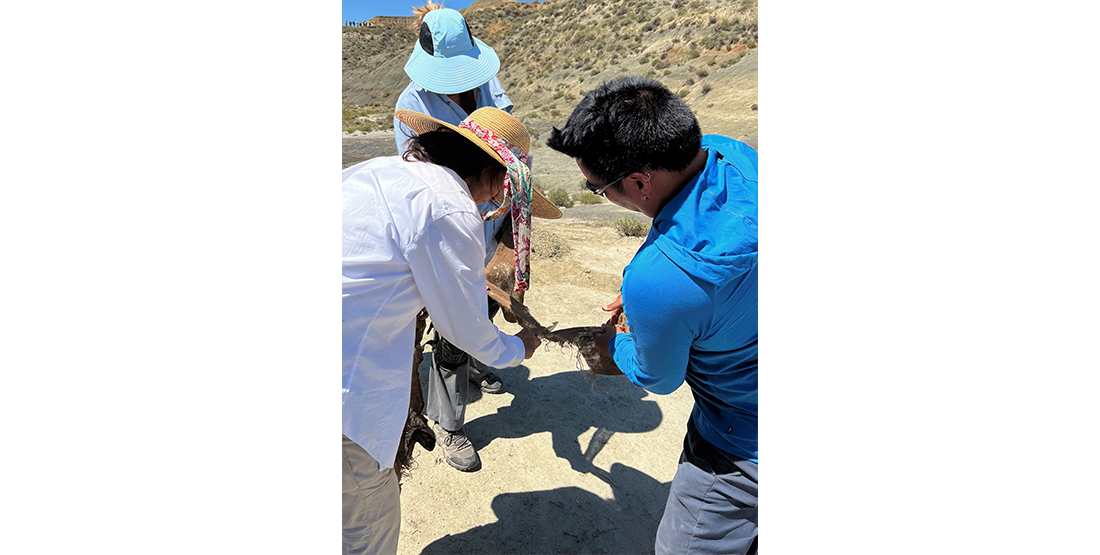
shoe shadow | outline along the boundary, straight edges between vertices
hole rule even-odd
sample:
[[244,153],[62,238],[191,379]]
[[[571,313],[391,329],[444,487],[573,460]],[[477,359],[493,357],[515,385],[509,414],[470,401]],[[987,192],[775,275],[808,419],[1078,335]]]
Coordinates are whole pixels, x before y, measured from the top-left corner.
[[464,532],[445,536],[429,544],[421,551],[421,555],[466,554],[515,554],[572,553],[639,554],[653,553],[654,540],[671,483],[661,483],[634,468],[615,462],[611,467],[610,477],[623,487],[612,488],[614,499],[607,500],[579,487],[566,487],[549,490],[500,494],[490,503],[498,522],[476,527]]

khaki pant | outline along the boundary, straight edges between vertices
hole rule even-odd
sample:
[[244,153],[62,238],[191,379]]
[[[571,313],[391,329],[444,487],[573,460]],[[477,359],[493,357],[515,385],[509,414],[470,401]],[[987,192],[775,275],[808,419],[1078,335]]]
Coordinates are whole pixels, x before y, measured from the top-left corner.
[[343,555],[363,554],[394,555],[397,550],[401,517],[398,478],[392,468],[381,470],[377,461],[362,448],[344,435],[342,448],[343,468]]

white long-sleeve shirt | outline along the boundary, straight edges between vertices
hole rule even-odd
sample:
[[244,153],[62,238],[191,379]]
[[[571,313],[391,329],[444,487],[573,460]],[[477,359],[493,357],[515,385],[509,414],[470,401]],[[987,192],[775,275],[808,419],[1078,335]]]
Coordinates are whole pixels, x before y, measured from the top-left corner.
[[485,251],[482,219],[464,181],[448,168],[420,162],[407,162],[398,157],[376,158],[345,169],[342,174],[343,374],[343,433],[365,449],[383,468],[392,467],[408,410],[416,314],[425,306],[439,332],[466,353],[491,367],[508,367],[522,362],[525,351],[521,340],[499,331],[488,318],[484,267]]

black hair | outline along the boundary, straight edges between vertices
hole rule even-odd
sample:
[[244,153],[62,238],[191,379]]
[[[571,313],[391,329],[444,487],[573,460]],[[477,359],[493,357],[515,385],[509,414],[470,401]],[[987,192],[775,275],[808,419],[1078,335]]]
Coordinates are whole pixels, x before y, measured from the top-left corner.
[[[607,182],[644,168],[674,172],[683,170],[691,163],[701,147],[701,130],[697,120],[688,106],[660,82],[642,77],[623,77],[603,84],[586,94],[570,115],[562,129],[553,128],[545,145],[574,158],[579,158],[589,172]],[[612,185],[621,192],[622,183]]]
[[417,160],[447,167],[454,171],[462,178],[481,175],[488,172],[487,178],[503,181],[507,171],[501,163],[463,135],[448,128],[442,127],[437,130],[411,137],[402,156],[405,161]]

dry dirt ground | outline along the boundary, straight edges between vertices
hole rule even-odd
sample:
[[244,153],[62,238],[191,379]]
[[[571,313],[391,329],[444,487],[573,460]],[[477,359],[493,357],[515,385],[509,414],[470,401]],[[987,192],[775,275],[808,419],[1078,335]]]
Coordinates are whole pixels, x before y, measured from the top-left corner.
[[[478,393],[466,412],[466,433],[480,453],[483,468],[473,473],[458,472],[443,460],[440,446],[429,453],[416,446],[416,466],[403,484],[399,554],[502,554],[583,553],[634,554],[653,553],[653,541],[675,470],[693,400],[686,385],[666,397],[648,393],[624,377],[594,376],[580,370],[574,353],[546,345],[522,365],[497,371],[506,386],[498,396]],[[597,325],[608,319],[600,307],[616,298],[622,270],[642,243],[642,237],[621,237],[608,222],[630,213],[607,202],[601,205],[565,209],[561,220],[534,220],[532,286],[525,303],[542,323],[559,322],[559,327]],[[520,329],[498,315],[495,321],[500,328],[512,334]],[[430,349],[421,368],[422,384],[426,391]]]

